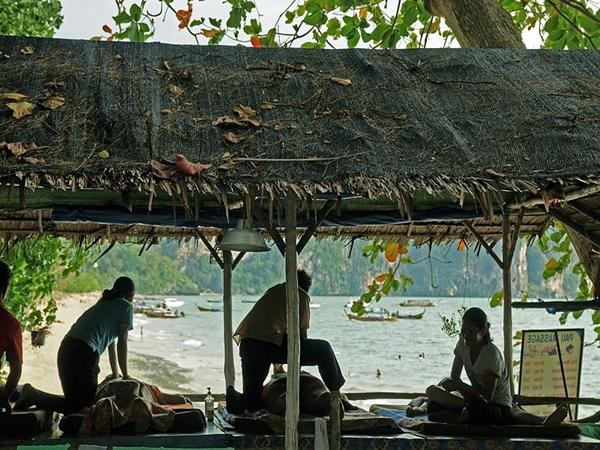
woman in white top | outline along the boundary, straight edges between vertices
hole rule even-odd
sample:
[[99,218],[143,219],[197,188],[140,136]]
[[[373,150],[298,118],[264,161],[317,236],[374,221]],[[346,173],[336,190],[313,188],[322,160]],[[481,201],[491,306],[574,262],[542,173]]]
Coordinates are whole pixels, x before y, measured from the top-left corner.
[[[466,422],[476,424],[503,424],[509,422],[512,403],[509,377],[500,350],[492,343],[486,313],[479,308],[469,308],[462,317],[461,337],[456,346],[450,378],[446,378],[437,386],[429,386],[426,391],[429,399],[428,412],[431,419],[452,422]],[[467,384],[460,380],[463,367],[471,384]]]
[[[454,351],[454,358],[450,378],[443,379],[438,386],[429,386],[426,391],[429,399],[428,412],[430,419],[438,421],[482,425],[520,423],[549,425],[561,422],[566,416],[568,406],[564,404],[549,416],[543,417],[512,409],[512,399],[509,376],[501,352],[492,342],[489,330],[490,326],[484,311],[479,308],[469,308],[462,317],[461,337]],[[471,384],[464,383],[460,378],[463,367]]]

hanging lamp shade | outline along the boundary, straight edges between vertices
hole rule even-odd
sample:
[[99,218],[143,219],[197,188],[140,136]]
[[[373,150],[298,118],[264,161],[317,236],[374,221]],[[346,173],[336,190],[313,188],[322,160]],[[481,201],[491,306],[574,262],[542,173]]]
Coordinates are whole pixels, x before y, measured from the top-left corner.
[[225,230],[221,241],[217,244],[216,248],[225,251],[248,252],[258,252],[269,251],[270,249],[266,244],[262,236],[258,232],[247,229],[244,228],[244,220],[239,219],[236,224],[236,228]]

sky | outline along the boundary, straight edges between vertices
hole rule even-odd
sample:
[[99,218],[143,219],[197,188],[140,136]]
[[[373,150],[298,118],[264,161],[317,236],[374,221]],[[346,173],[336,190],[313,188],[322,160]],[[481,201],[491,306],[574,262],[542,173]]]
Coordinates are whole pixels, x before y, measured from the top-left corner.
[[[61,0],[64,18],[64,22],[56,34],[57,38],[82,39],[88,39],[94,36],[107,36],[101,29],[104,24],[114,27],[112,17],[118,13],[114,0]],[[159,17],[155,21],[156,31],[152,41],[157,41],[178,44],[195,44],[194,38],[185,30],[179,30],[177,21],[173,14],[169,13],[164,23]],[[193,19],[200,16],[209,17],[228,17],[228,9],[221,0],[206,0],[201,2],[193,1],[194,8]],[[275,23],[277,16],[281,13],[282,7],[276,7],[272,5],[288,5],[287,1],[267,0],[256,0],[255,3],[265,25]],[[524,39],[528,48],[540,48],[540,39],[536,30],[526,34]],[[188,0],[173,0],[172,6],[176,9],[186,9]],[[429,43],[429,47],[441,46],[441,41],[434,40]],[[149,5],[159,5],[157,0],[148,0]],[[345,47],[345,40],[340,40],[336,43],[341,47]],[[223,44],[234,44],[224,40]],[[130,5],[132,1],[127,1],[125,5]]]

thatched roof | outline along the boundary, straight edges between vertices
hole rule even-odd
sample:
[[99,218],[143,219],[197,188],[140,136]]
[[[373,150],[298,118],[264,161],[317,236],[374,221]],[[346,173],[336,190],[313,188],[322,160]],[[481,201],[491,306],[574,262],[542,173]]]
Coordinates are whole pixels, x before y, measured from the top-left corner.
[[[153,204],[185,209],[190,220],[201,226],[203,203],[249,191],[264,198],[277,198],[291,188],[302,198],[317,199],[325,194],[379,199],[362,209],[350,211],[354,218],[350,228],[333,220],[329,229],[319,228],[319,234],[341,236],[446,232],[445,237],[459,236],[449,227],[477,217],[497,239],[499,232],[497,213],[503,205],[546,191],[557,197],[600,181],[600,52],[559,52],[520,50],[441,49],[437,50],[354,50],[254,49],[238,47],[206,47],[0,37],[0,94],[21,93],[34,108],[31,114],[16,120],[8,107],[0,110],[0,144],[6,142],[0,161],[0,183],[21,185],[18,209],[33,208],[37,197],[24,188],[64,189],[72,210],[100,205],[113,210]],[[185,176],[178,171],[153,171],[150,161],[173,161],[177,154],[210,167],[194,176]],[[375,228],[368,217],[380,201],[387,215],[395,212],[399,216],[381,224],[388,229]],[[523,220],[532,233],[545,225],[544,213],[536,210],[536,216]],[[90,204],[89,195],[98,190],[103,195]],[[344,201],[337,212],[338,218],[347,212]],[[48,208],[60,204],[51,194]],[[19,103],[6,98],[2,103]],[[13,155],[29,149],[25,155]]]

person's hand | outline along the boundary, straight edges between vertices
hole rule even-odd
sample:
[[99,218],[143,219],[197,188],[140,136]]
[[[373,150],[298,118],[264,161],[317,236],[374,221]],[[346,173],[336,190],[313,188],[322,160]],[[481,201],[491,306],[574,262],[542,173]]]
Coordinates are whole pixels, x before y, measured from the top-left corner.
[[8,399],[1,395],[0,400],[0,414],[5,414],[10,415],[12,412],[12,407]]

